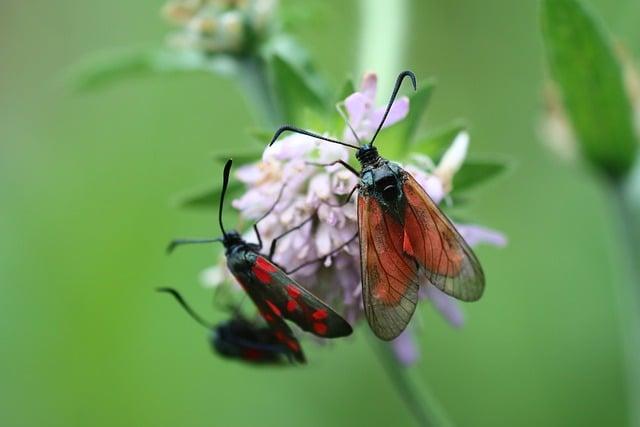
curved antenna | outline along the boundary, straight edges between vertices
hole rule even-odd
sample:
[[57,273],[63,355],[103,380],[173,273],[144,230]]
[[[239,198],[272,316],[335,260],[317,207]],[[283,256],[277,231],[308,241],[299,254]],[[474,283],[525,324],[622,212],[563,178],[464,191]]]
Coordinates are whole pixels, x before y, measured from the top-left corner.
[[220,228],[222,232],[223,236],[226,236],[227,234],[224,228],[222,218],[224,203],[225,194],[226,194],[228,186],[230,171],[232,164],[232,159],[228,159],[226,163],[224,168],[223,175],[223,183],[222,190],[220,198],[219,215],[218,216]]
[[209,324],[190,307],[183,298],[178,292],[178,291],[172,288],[164,287],[166,288],[157,288],[156,290],[159,292],[168,293],[172,295],[183,308],[195,321],[208,329],[212,329],[214,327]]
[[405,77],[410,77],[414,90],[417,90],[416,78],[413,72],[406,70],[399,74],[396,80],[395,86],[390,99],[387,105],[385,112],[381,121],[377,129],[370,142],[372,146],[374,142],[379,132],[380,132],[394,102],[398,92]]
[[279,128],[275,133],[269,145],[269,146],[273,145],[282,133],[289,131],[300,134],[323,140],[325,141],[334,143],[348,147],[358,150],[360,147],[353,145],[334,139],[326,137],[298,128],[288,125],[286,125]]

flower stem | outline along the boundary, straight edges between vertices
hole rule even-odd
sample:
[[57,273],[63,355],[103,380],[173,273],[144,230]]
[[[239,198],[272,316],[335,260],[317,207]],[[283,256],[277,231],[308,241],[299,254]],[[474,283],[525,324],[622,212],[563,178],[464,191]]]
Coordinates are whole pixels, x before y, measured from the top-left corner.
[[617,217],[617,226],[622,242],[622,251],[623,274],[620,280],[616,280],[616,288],[619,319],[625,360],[629,413],[629,426],[640,427],[640,207],[640,167],[636,167],[635,172],[628,181],[614,183],[612,191]]
[[[361,73],[367,70],[374,70],[378,74],[380,87],[392,87],[396,76],[403,66],[404,48],[408,26],[409,6],[409,0],[360,0],[360,29],[359,52],[357,69]],[[399,364],[389,344],[378,339],[373,334],[369,333],[370,343],[401,398],[409,408],[419,426],[451,426],[452,424],[442,408],[423,383],[421,387],[408,375],[407,369]]]
[[240,60],[239,82],[244,92],[248,102],[261,122],[270,127],[274,128],[282,124],[282,116],[281,111],[269,84],[269,79],[267,73],[266,64],[262,58],[255,56],[251,56]]
[[396,389],[401,398],[411,412],[416,422],[420,426],[452,426],[451,422],[446,415],[443,409],[430,392],[424,385],[421,387],[415,383],[409,374],[409,369],[400,365],[389,343],[380,340],[371,333],[368,333],[369,341],[379,360]]
[[[378,85],[382,88],[392,88],[397,75],[403,69],[405,49],[404,43],[408,32],[409,0],[360,0],[360,13],[361,19],[358,51],[359,50],[357,69],[360,74],[369,70],[374,70],[379,78]],[[386,103],[388,94],[384,91],[380,91],[381,95]]]

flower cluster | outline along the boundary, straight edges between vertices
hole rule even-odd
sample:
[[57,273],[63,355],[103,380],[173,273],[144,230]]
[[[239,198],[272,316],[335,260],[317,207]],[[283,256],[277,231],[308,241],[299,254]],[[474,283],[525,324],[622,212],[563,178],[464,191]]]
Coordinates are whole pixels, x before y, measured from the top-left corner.
[[276,0],[171,0],[163,9],[164,14],[170,22],[181,27],[181,30],[172,35],[169,43],[180,48],[201,51],[208,53],[218,53],[239,54],[249,51],[256,42],[266,37],[269,31],[271,20],[276,4]]
[[[236,178],[247,186],[244,195],[233,201],[233,206],[240,211],[242,219],[257,220],[270,210],[277,199],[274,210],[257,225],[267,249],[272,240],[288,231],[277,243],[274,260],[278,264],[293,269],[297,266],[306,265],[294,273],[293,277],[309,290],[342,312],[348,321],[355,322],[363,316],[358,241],[354,237],[358,230],[355,196],[346,203],[345,198],[357,184],[358,178],[339,164],[326,167],[317,166],[339,160],[348,161],[351,153],[348,148],[299,134],[291,134],[265,150],[261,161],[241,167],[236,171]],[[444,202],[452,188],[453,177],[464,161],[470,139],[466,132],[461,132],[436,166],[425,155],[413,155],[407,164],[402,165],[418,182],[436,203]],[[359,91],[346,98],[344,102],[348,120],[360,139],[371,138],[385,110],[375,106],[375,99],[377,78],[375,74],[366,74]],[[431,285],[427,285],[420,296],[428,301],[455,327],[463,324],[463,315],[456,301]],[[458,230],[471,246],[488,243],[500,246],[506,243],[503,234],[478,226],[456,224]],[[408,364],[416,360],[417,354],[409,330],[393,342],[400,361]],[[409,112],[409,100],[403,96],[392,105],[386,127],[403,120]],[[221,264],[205,271],[203,276],[206,284],[215,286],[231,278]],[[343,137],[349,141],[356,138],[350,130],[346,129]],[[246,239],[256,241],[252,233],[247,233]]]

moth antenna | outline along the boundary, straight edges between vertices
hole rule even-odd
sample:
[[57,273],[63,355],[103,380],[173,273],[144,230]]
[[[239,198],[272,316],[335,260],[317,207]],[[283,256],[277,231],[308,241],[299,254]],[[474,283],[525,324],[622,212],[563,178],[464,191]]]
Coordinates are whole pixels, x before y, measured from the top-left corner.
[[399,74],[396,80],[395,86],[390,99],[387,105],[385,112],[381,121],[379,124],[377,129],[371,140],[370,144],[372,146],[378,134],[382,128],[385,121],[388,115],[398,93],[402,83],[405,77],[410,77],[414,91],[417,89],[416,78],[413,72],[406,70]]
[[227,191],[229,179],[230,171],[232,164],[232,159],[229,159],[226,163],[224,168],[223,175],[223,185],[221,194],[220,198],[219,215],[218,214],[219,223],[222,233],[225,238],[227,234],[224,228],[222,219],[224,203],[224,199]]
[[343,119],[350,130],[352,134],[355,138],[359,145],[362,145],[362,142],[358,136],[354,128],[353,128],[344,111],[341,107],[345,104],[341,102],[336,105],[336,108],[340,115]]
[[284,183],[281,187],[278,194],[276,199],[272,206],[261,216],[256,220],[255,220],[254,224],[256,225],[268,216],[273,212],[280,201],[284,192],[285,188],[287,187],[287,183]]
[[334,139],[326,137],[298,128],[288,125],[286,125],[279,128],[275,133],[270,143],[269,142],[269,146],[273,145],[282,133],[289,131],[319,139],[352,148],[358,150],[360,147],[350,144]]
[[166,287],[167,288],[157,288],[156,290],[159,292],[168,293],[172,295],[183,308],[195,321],[203,326],[208,329],[212,329],[214,327],[209,324],[190,307],[183,298],[179,292],[175,289]]

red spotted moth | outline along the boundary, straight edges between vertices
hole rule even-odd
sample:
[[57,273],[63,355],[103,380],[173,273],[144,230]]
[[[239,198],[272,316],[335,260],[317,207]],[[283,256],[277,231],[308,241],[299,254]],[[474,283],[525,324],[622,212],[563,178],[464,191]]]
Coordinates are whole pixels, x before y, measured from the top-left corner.
[[[259,312],[280,342],[287,346],[296,356],[297,360],[304,361],[304,356],[299,343],[284,319],[292,321],[303,330],[324,338],[336,338],[350,335],[353,331],[348,322],[320,299],[302,287],[282,268],[270,260],[275,250],[275,243],[271,247],[270,255],[261,255],[262,241],[257,225],[260,220],[255,223],[253,228],[258,239],[258,244],[246,242],[236,230],[225,230],[222,219],[222,213],[232,164],[232,160],[228,160],[224,167],[223,184],[218,218],[223,237],[200,239],[177,239],[171,242],[168,248],[169,252],[181,244],[220,242],[224,245],[227,267],[256,306]],[[326,256],[316,260],[321,262]],[[267,216],[268,211],[261,219]]]

